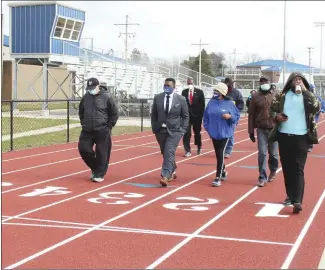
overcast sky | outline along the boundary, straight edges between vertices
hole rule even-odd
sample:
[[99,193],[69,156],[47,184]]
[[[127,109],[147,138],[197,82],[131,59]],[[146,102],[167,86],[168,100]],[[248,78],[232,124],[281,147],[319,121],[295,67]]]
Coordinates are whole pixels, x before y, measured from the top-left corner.
[[[112,48],[116,51],[124,52],[124,41],[117,36],[126,29],[113,25],[117,23],[124,23],[126,14],[130,15],[130,23],[139,23],[140,26],[130,26],[130,31],[136,33],[136,38],[129,40],[131,52],[134,47],[145,52],[151,57],[167,57],[198,54],[198,47],[190,44],[198,43],[201,37],[203,43],[209,43],[205,48],[208,52],[217,52],[232,53],[235,47],[238,53],[257,53],[265,59],[271,57],[281,60],[283,52],[283,29],[284,1],[214,1],[134,1],[130,2],[124,1],[61,1],[66,4],[86,11],[86,23],[82,37],[92,37],[94,41],[94,47],[102,49],[106,52]],[[287,1],[287,52],[295,58],[295,62],[308,65],[309,59],[307,47],[313,47],[312,60],[312,66],[320,67],[320,28],[313,27],[315,21],[325,20],[325,1]],[[3,1],[4,25],[4,33],[9,35],[9,9],[7,5],[8,1]],[[325,30],[324,28],[323,60],[325,53]],[[243,55],[237,55],[238,60]]]

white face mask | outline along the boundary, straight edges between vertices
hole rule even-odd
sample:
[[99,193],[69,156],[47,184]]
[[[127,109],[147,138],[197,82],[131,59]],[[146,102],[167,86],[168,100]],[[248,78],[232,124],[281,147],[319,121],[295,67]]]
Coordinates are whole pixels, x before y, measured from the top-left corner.
[[269,91],[270,89],[270,84],[264,84],[260,86],[262,91]]
[[193,85],[189,85],[189,90],[193,90],[194,88],[194,86]]
[[92,95],[96,95],[97,93],[97,86],[96,88],[92,90],[88,90],[88,92]]

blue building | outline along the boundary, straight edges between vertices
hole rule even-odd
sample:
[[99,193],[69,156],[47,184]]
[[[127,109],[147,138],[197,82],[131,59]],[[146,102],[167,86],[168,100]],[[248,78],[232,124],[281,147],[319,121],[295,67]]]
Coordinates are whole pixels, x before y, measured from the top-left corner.
[[10,25],[9,44],[11,57],[14,58],[14,75],[13,97],[15,100],[17,93],[17,67],[18,63],[27,61],[34,64],[43,65],[43,99],[48,100],[47,88],[48,74],[47,69],[48,65],[54,66],[65,64],[75,64],[79,63],[79,50],[80,40],[85,22],[85,12],[81,10],[70,7],[55,1],[49,1],[47,2],[32,2],[10,3]]

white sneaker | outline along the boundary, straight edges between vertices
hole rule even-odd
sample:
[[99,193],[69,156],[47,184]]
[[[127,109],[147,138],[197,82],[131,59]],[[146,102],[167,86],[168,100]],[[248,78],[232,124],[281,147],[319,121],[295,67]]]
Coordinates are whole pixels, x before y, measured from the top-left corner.
[[94,182],[98,182],[99,183],[104,181],[104,178],[102,177],[95,177],[92,179]]
[[184,156],[185,157],[191,157],[191,152],[186,152]]

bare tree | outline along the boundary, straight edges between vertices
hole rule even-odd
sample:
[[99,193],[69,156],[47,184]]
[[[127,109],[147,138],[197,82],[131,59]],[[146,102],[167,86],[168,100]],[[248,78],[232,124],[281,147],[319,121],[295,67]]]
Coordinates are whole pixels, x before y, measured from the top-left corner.
[[245,54],[244,59],[246,63],[250,63],[260,61],[263,59],[256,53],[246,53],[246,56]]

